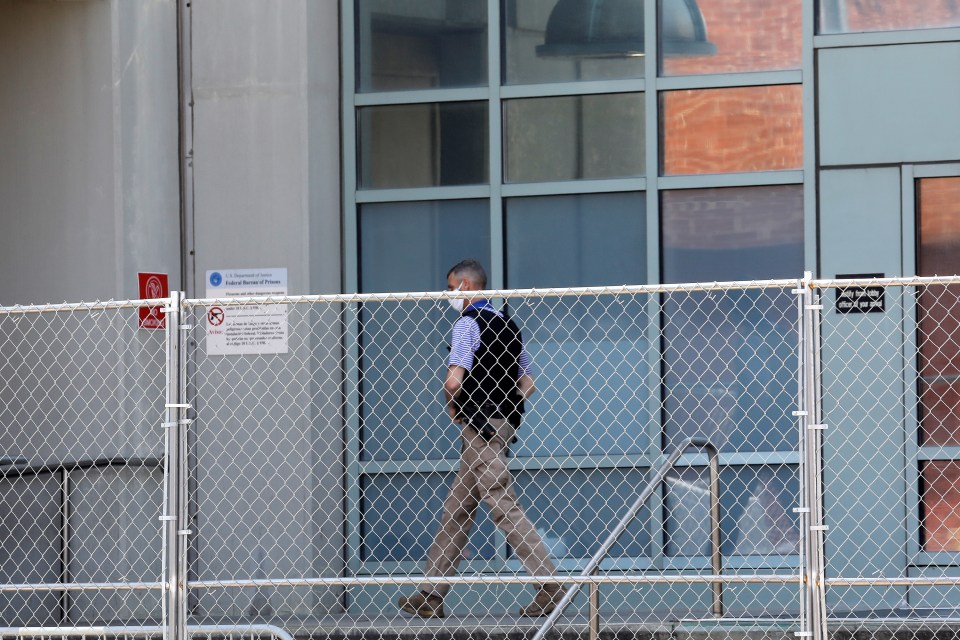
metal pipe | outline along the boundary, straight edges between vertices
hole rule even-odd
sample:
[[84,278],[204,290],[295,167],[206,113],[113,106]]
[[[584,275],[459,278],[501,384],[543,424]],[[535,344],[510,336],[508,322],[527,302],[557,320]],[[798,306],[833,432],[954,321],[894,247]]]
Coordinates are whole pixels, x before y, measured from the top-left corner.
[[[61,472],[61,523],[60,536],[61,552],[60,556],[61,568],[60,580],[64,583],[70,583],[70,501],[69,497],[70,491],[70,472],[64,468]],[[65,590],[60,593],[60,619],[62,624],[69,620],[70,592]]]
[[[711,470],[717,465],[716,449],[709,441],[690,437],[674,450],[657,470],[653,478],[630,506],[626,513],[607,537],[582,571],[580,577],[591,577],[599,565],[650,496],[665,478],[667,474],[682,454],[690,447],[706,449],[711,460]],[[577,594],[582,583],[574,582],[531,640],[541,640]],[[716,585],[720,580],[714,580],[714,607],[717,607],[718,590]],[[717,511],[716,541],[719,550],[719,511]],[[722,601],[719,609],[722,613]],[[711,491],[715,487],[711,483]],[[711,543],[715,538],[711,536]]]
[[165,427],[167,434],[167,456],[165,462],[165,478],[166,510],[161,518],[164,522],[165,575],[166,589],[164,604],[166,616],[165,637],[169,640],[186,640],[184,598],[186,580],[182,573],[181,551],[183,547],[180,532],[182,527],[181,514],[181,459],[180,440],[182,405],[180,394],[181,384],[180,323],[181,293],[174,290],[170,297],[166,312],[166,382]]
[[[722,571],[720,505],[719,494],[719,473],[718,452],[714,446],[708,443],[701,448],[706,448],[708,455],[710,494],[711,560],[712,573],[716,576],[720,576]],[[713,599],[712,612],[715,617],[722,617],[724,612],[722,598],[722,581],[718,579],[713,581],[712,586]]]
[[[0,627],[0,638],[47,637],[94,636],[141,637],[149,638],[164,632],[165,626],[105,626],[103,627]],[[285,630],[274,625],[260,624],[251,624],[247,625],[192,625],[187,627],[187,634],[259,635],[269,634],[281,640],[294,640],[293,636]]]
[[599,584],[595,582],[591,582],[589,586],[589,607],[588,616],[589,640],[599,640]]
[[181,242],[180,260],[181,274],[181,288],[189,298],[194,295],[195,266],[194,227],[194,129],[193,115],[194,99],[192,89],[192,19],[191,0],[177,0],[178,90],[179,107],[178,111],[180,175],[180,220]]

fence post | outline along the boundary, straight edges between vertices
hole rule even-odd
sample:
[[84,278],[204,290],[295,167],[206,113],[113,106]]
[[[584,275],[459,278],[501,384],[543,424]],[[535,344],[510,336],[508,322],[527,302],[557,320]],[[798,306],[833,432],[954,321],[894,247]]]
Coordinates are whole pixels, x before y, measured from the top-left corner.
[[802,374],[802,406],[799,412],[803,431],[803,479],[804,501],[806,509],[805,551],[806,607],[809,623],[809,635],[815,640],[827,640],[824,580],[824,532],[827,528],[823,521],[822,460],[822,433],[828,425],[823,424],[820,397],[820,326],[822,311],[819,295],[814,292],[811,272],[805,272],[802,284],[803,311],[801,332]]
[[187,640],[186,629],[186,536],[189,532],[186,528],[186,479],[185,468],[186,448],[184,444],[186,432],[186,409],[190,407],[183,399],[182,370],[181,292],[171,292],[168,306],[164,309],[166,316],[166,391],[165,413],[164,512],[160,519],[164,521],[163,578],[165,586],[162,624],[165,630],[165,640]]

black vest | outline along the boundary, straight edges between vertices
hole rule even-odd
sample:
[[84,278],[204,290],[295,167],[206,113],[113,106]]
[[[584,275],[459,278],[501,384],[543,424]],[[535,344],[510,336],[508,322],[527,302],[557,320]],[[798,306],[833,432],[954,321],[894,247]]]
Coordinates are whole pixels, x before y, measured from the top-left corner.
[[516,426],[520,425],[520,417],[524,410],[524,402],[517,388],[519,368],[519,358],[523,348],[520,331],[513,321],[487,308],[469,308],[462,315],[474,318],[480,328],[480,345],[474,355],[474,364],[463,380],[461,389],[464,399],[460,402],[461,406],[472,405],[481,409],[488,417],[506,419]]

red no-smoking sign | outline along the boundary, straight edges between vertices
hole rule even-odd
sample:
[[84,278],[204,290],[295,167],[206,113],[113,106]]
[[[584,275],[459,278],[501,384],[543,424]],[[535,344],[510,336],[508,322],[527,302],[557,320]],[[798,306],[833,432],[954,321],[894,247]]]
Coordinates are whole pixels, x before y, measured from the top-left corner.
[[[164,273],[148,273],[140,272],[138,275],[139,295],[141,299],[156,299],[169,297],[168,275]],[[166,329],[166,318],[162,311],[161,306],[140,306],[139,311],[139,328],[150,329]]]

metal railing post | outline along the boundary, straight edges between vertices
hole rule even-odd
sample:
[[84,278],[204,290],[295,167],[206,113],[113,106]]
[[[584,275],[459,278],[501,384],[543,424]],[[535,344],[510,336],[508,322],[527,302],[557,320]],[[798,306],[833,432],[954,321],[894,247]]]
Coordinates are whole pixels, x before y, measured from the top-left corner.
[[803,282],[803,319],[801,348],[803,356],[803,405],[799,412],[803,426],[804,462],[804,486],[806,493],[807,520],[805,559],[807,613],[810,628],[802,632],[815,640],[826,640],[826,623],[823,550],[824,546],[824,531],[828,528],[823,523],[822,478],[822,432],[828,426],[821,422],[819,371],[819,330],[822,308],[819,297],[814,291],[811,273],[806,271]]
[[165,310],[166,318],[166,391],[165,414],[164,509],[162,517],[164,539],[163,560],[165,590],[163,606],[163,625],[166,640],[186,640],[186,584],[185,565],[186,561],[185,518],[186,510],[185,445],[184,414],[189,405],[185,404],[182,397],[181,292],[172,292]]

